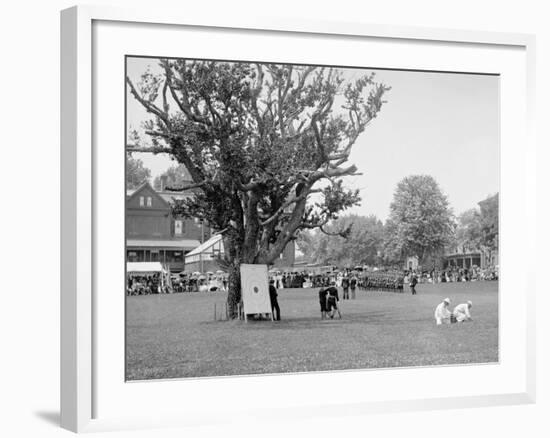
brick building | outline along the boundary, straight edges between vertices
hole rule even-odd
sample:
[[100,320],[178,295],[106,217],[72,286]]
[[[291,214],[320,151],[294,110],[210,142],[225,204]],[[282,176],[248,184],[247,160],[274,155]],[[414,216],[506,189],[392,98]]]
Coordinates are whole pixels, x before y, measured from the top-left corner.
[[126,208],[126,253],[128,262],[144,262],[159,261],[173,272],[178,272],[184,270],[185,255],[205,241],[210,238],[210,230],[207,226],[196,220],[176,218],[171,213],[170,201],[174,198],[179,199],[192,195],[192,191],[184,192],[156,191],[149,183],[144,183],[136,189],[127,191]]

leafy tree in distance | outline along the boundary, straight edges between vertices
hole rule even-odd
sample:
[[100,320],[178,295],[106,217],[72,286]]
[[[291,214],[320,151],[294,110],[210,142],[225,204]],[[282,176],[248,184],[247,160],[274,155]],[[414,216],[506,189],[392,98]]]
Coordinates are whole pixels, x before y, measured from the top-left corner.
[[180,188],[185,185],[190,184],[193,182],[191,177],[184,164],[178,164],[180,165],[170,167],[161,175],[155,177],[153,183],[153,187],[157,190],[161,190],[162,185],[161,178],[165,178],[164,188],[172,188],[176,189]]
[[478,209],[472,208],[462,213],[458,217],[456,232],[456,247],[463,252],[470,252],[479,250],[482,244],[482,232],[481,215]]
[[142,160],[133,158],[131,154],[127,154],[126,161],[126,185],[127,189],[134,189],[138,187],[145,182],[150,181],[151,173],[149,169],[145,167]]
[[315,263],[328,264],[343,267],[351,267],[359,265],[379,265],[382,261],[380,257],[382,250],[384,235],[384,227],[382,222],[375,216],[346,215],[337,219],[327,227],[327,231],[332,232],[343,229],[350,229],[349,235],[345,237],[325,234],[318,230],[310,232],[301,232],[298,238],[298,246],[308,260]]
[[390,208],[390,214],[386,224],[386,233],[385,243],[386,255],[389,261],[401,261],[410,256],[416,256],[421,263],[428,257],[441,252],[452,241],[455,227],[455,221],[446,196],[442,192],[434,178],[426,175],[414,175],[403,178],[398,184]]
[[458,219],[458,225],[456,234],[458,246],[465,251],[480,251],[484,253],[490,265],[494,263],[494,255],[498,252],[499,234],[499,195],[497,193],[478,203],[479,207],[468,210],[460,215]]
[[482,245],[489,253],[491,259],[495,252],[497,252],[499,247],[499,195],[498,193],[487,198],[479,203],[480,208],[481,226],[482,239],[481,240]]
[[[234,317],[240,299],[240,263],[272,264],[301,230],[323,228],[343,210],[357,204],[360,199],[357,191],[348,190],[343,185],[341,177],[357,174],[357,166],[348,163],[352,147],[363,132],[381,110],[388,87],[375,82],[373,73],[361,76],[347,82],[340,70],[332,68],[290,65],[217,62],[180,59],[160,59],[161,73],[144,72],[138,85],[127,78],[128,90],[153,118],[144,125],[153,145],[146,150],[155,153],[168,153],[187,168],[194,182],[187,188],[200,188],[193,196],[174,203],[174,213],[206,220],[216,231],[224,231],[225,258],[223,262],[229,273],[228,308]],[[340,102],[335,110],[336,96]]]

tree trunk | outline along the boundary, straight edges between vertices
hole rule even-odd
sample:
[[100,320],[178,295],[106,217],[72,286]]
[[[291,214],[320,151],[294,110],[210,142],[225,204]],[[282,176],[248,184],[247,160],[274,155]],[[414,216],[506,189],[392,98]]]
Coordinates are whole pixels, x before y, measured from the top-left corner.
[[229,266],[228,291],[227,301],[228,309],[228,315],[230,319],[234,319],[238,317],[238,306],[241,300],[241,293],[240,270],[240,264],[239,260],[235,259]]

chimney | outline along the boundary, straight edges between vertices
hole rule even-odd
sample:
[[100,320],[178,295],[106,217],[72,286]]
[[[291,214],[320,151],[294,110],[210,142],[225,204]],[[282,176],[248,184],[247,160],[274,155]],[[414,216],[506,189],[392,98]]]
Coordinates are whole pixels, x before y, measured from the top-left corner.
[[160,190],[161,192],[165,190],[166,185],[167,177],[166,175],[161,175],[160,178]]

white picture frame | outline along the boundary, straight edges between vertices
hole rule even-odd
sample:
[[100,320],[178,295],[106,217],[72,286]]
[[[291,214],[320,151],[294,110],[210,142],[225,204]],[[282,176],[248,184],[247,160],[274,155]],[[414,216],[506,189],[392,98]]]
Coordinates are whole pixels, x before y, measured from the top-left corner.
[[[197,415],[186,415],[176,410],[163,415],[160,408],[149,416],[129,416],[124,412],[98,415],[102,408],[100,401],[102,375],[97,352],[101,347],[101,334],[97,330],[100,307],[95,296],[100,280],[97,275],[98,258],[96,236],[100,200],[95,186],[101,178],[97,172],[98,158],[94,151],[94,127],[96,98],[93,87],[97,72],[93,60],[97,50],[94,28],[95,23],[128,23],[160,29],[164,26],[179,26],[223,32],[229,29],[255,33],[274,32],[280,35],[335,36],[356,40],[373,39],[417,45],[450,45],[514,51],[522,61],[518,68],[526,82],[523,90],[521,128],[513,137],[521,142],[520,154],[524,161],[515,178],[519,188],[515,191],[503,189],[503,215],[511,217],[506,235],[512,235],[517,223],[528,221],[523,229],[521,242],[515,240],[507,247],[530,252],[536,238],[535,215],[535,177],[536,149],[533,134],[535,38],[530,35],[375,25],[358,22],[354,23],[324,22],[272,17],[259,17],[244,13],[230,19],[212,13],[207,16],[187,11],[168,11],[154,8],[144,11],[106,7],[78,6],[61,12],[61,354],[61,426],[76,432],[203,424],[213,415],[198,406]],[[512,391],[505,388],[484,393],[444,394],[418,398],[414,391],[392,394],[386,399],[346,398],[346,391],[336,405],[303,399],[299,406],[279,406],[279,414],[300,418],[314,415],[350,413],[396,412],[419,409],[434,409],[529,403],[535,401],[535,340],[534,275],[530,275],[529,266],[521,264],[522,274],[513,286],[519,285],[520,303],[514,337],[522,348],[519,353],[521,365],[516,374],[517,384]],[[191,383],[196,388],[202,386],[231,388],[235,385],[257,385],[268,381],[263,376],[245,379],[236,378],[196,380]],[[277,384],[288,381],[293,385],[309,385],[314,376],[294,375],[277,380]],[[515,179],[504,169],[515,157],[510,156],[501,169],[504,187],[512,187]],[[364,374],[356,373],[338,375],[344,387]],[[509,336],[514,323],[503,317],[501,337]],[[232,412],[225,413],[213,406],[217,422],[229,421]],[[504,282],[513,281],[506,273],[507,252],[502,253],[502,277]],[[452,367],[432,372],[437,375],[458,375],[461,370]],[[250,406],[240,406],[252,417],[262,419],[262,410],[255,411],[249,401]],[[428,368],[415,372],[419,380],[427,379]],[[512,209],[511,202],[523,199],[521,208]],[[403,373],[403,379],[409,371],[391,370],[378,373]],[[163,382],[164,390],[181,382]],[[134,386],[132,392],[135,396],[143,387]],[[510,311],[505,302],[501,303],[505,313]]]

